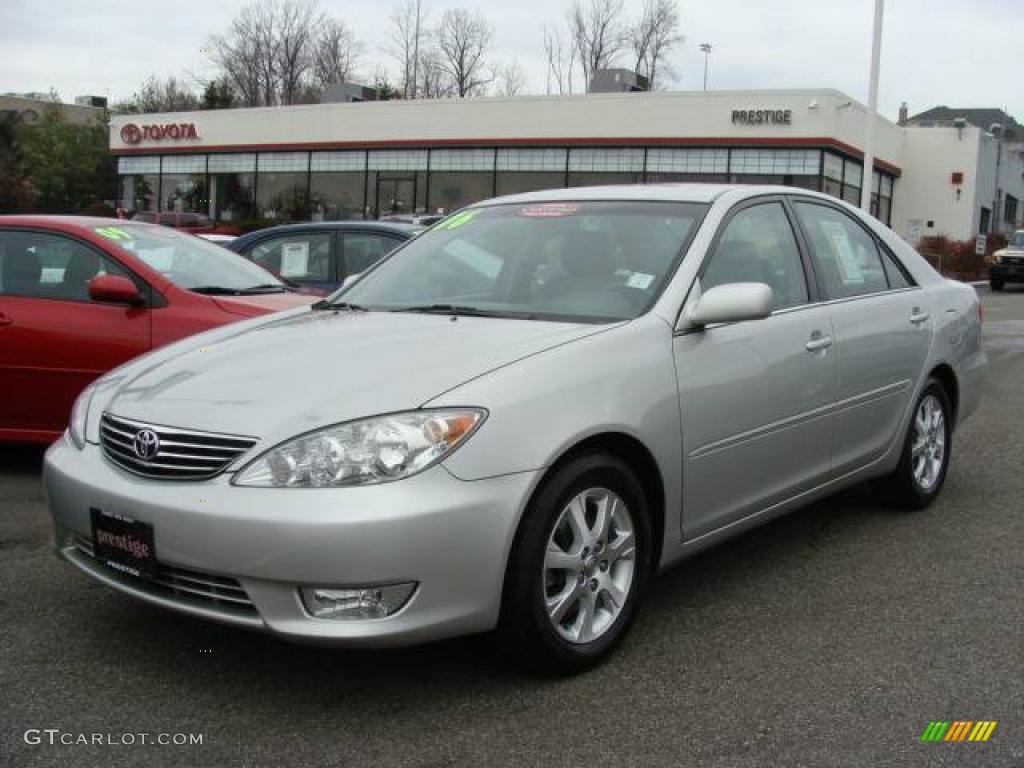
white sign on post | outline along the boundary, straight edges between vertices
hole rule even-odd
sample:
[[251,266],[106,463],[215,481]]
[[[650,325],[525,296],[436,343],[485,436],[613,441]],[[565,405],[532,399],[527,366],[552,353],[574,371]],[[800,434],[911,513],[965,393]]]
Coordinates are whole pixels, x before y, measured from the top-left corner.
[[987,236],[983,234],[979,234],[976,238],[975,245],[975,254],[982,256],[986,254],[987,240]]

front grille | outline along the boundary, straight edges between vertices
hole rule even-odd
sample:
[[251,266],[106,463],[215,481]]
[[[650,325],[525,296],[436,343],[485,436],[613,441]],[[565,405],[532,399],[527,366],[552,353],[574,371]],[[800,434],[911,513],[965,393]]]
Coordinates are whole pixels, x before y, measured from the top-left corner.
[[[179,429],[142,423],[103,413],[100,425],[101,446],[106,457],[121,468],[143,477],[170,480],[203,480],[216,476],[257,442],[256,438]],[[156,437],[158,447],[152,456],[144,459],[136,450],[136,438],[144,431],[152,432]]]
[[74,549],[89,560],[92,567],[101,569],[106,576],[133,588],[180,603],[214,610],[232,617],[258,618],[257,609],[239,582],[231,577],[205,573],[158,563],[154,574],[136,576],[112,567],[95,559],[92,542],[84,537],[76,535],[72,541]]

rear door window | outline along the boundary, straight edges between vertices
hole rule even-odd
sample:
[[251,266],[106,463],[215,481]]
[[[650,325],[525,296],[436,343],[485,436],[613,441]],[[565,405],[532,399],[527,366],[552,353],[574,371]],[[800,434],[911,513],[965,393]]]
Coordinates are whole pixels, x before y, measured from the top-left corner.
[[297,233],[269,238],[258,243],[246,254],[252,261],[288,280],[300,283],[323,282],[334,282],[334,271],[332,265],[332,238],[329,233],[321,232]]
[[888,290],[889,285],[876,242],[863,227],[846,214],[830,206],[797,200],[794,205],[810,241],[817,270],[823,282],[828,298],[835,299],[849,298]]

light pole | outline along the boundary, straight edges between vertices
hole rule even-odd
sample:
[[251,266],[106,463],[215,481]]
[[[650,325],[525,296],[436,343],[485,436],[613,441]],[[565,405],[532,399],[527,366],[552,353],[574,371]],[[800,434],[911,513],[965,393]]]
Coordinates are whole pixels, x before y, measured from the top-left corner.
[[703,87],[704,91],[707,91],[708,77],[708,66],[709,56],[712,50],[712,45],[706,42],[699,45],[699,49],[705,54]]
[[864,158],[862,174],[860,207],[865,211],[870,213],[871,196],[874,186],[874,141],[875,125],[877,118],[877,105],[884,4],[884,0],[875,0],[874,24],[869,86],[869,105],[864,145]]

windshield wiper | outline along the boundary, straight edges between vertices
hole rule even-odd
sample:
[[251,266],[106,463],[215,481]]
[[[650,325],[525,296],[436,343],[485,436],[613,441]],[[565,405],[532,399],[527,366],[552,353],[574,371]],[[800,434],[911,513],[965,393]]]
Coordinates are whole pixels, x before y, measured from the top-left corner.
[[237,295],[239,290],[229,288],[222,286],[208,285],[206,286],[199,286],[188,289],[192,292],[205,295]]
[[239,290],[238,293],[242,295],[250,294],[273,293],[291,291],[291,290],[288,286],[281,284],[262,284]]
[[316,310],[344,310],[356,312],[369,312],[368,308],[360,305],[346,302],[330,302],[326,298],[311,305],[311,309]]
[[485,310],[477,307],[442,303],[423,305],[395,308],[388,311],[400,313],[429,313],[487,317],[495,317],[508,316],[508,313],[504,313],[494,310]]

